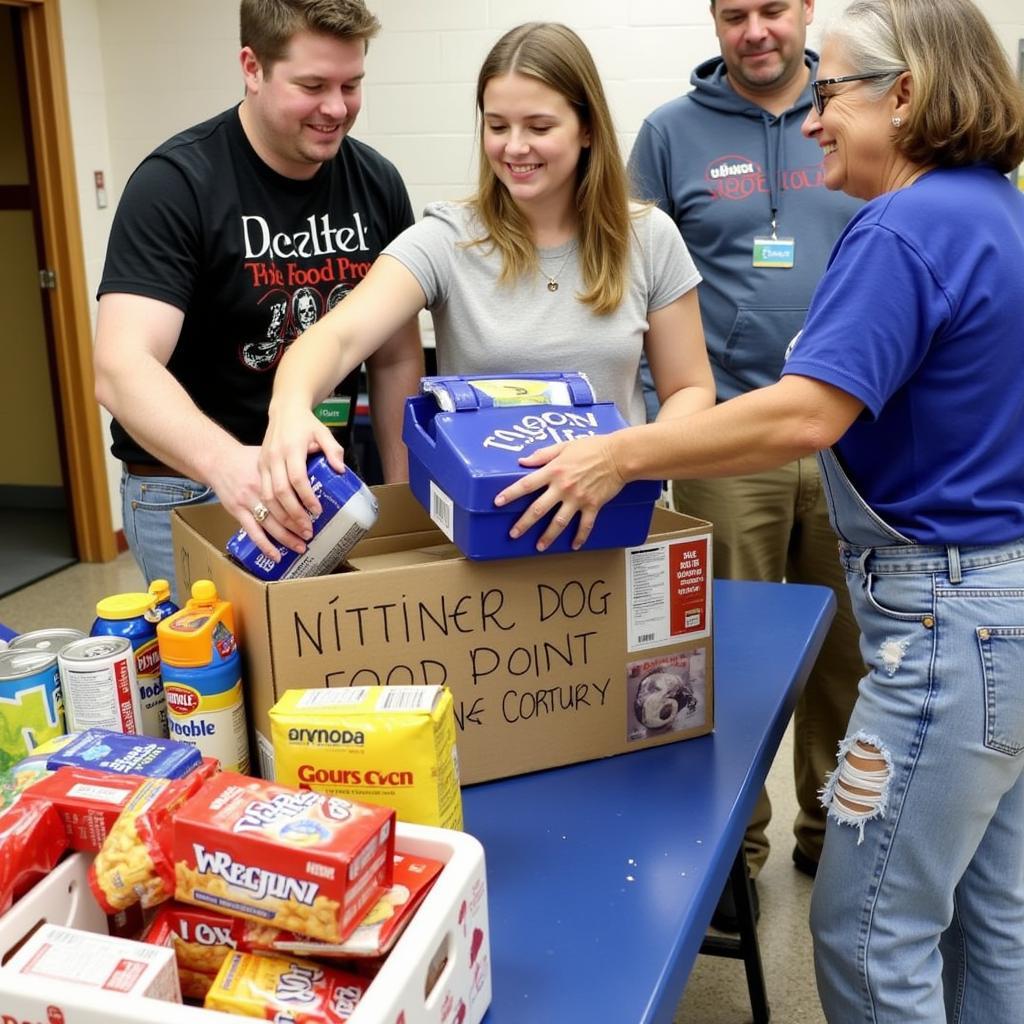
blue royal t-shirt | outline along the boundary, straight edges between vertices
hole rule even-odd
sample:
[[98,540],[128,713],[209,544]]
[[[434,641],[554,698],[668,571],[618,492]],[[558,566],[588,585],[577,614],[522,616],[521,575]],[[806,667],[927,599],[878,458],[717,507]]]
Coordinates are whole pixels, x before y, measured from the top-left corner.
[[784,372],[825,381],[862,400],[867,409],[835,447],[848,474],[864,500],[892,527],[921,544],[1002,544],[1024,535],[1024,194],[989,165],[929,171],[910,187],[878,197],[860,210],[838,239]]

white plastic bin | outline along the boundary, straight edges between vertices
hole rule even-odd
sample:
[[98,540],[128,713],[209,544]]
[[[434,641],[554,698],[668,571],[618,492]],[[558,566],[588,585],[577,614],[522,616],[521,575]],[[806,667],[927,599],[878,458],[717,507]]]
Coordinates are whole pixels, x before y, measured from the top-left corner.
[[[446,862],[445,867],[350,1019],[350,1024],[479,1024],[491,1000],[490,956],[484,854],[479,841],[463,833],[401,823],[397,824],[396,849]],[[121,999],[80,986],[56,982],[40,991],[38,982],[0,968],[0,1018],[66,1024],[238,1024],[239,1016],[153,1000]],[[94,902],[86,880],[89,857],[78,852],[63,862],[0,918],[0,963],[5,963],[12,952],[40,923],[49,922],[106,934],[106,918]],[[443,962],[432,988],[427,992],[428,975],[434,976]]]

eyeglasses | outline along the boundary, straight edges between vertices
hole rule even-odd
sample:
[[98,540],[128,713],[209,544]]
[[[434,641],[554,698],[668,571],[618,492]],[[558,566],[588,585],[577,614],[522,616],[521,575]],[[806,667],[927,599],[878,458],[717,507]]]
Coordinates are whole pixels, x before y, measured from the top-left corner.
[[811,84],[812,99],[814,107],[818,115],[822,114],[830,96],[822,92],[823,87],[849,82],[877,79],[902,74],[902,69],[871,73],[859,74],[813,80]]

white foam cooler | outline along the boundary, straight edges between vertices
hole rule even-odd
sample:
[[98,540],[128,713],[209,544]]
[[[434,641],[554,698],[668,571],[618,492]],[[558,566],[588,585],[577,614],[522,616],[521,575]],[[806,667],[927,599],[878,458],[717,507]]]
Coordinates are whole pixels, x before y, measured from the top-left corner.
[[[478,840],[459,832],[398,823],[396,835],[397,849],[443,861],[445,867],[349,1020],[349,1024],[445,1024],[479,1024],[491,1000],[491,971],[484,854]],[[0,1014],[21,1021],[82,1024],[237,1024],[239,1017],[201,1008],[146,999],[119,998],[71,983],[52,982],[41,992],[39,982],[0,968]],[[85,875],[91,858],[81,852],[69,857],[0,918],[0,962],[5,962],[16,947],[41,923],[48,922],[105,934],[108,922],[91,895]],[[436,979],[428,991],[428,980],[436,975]]]

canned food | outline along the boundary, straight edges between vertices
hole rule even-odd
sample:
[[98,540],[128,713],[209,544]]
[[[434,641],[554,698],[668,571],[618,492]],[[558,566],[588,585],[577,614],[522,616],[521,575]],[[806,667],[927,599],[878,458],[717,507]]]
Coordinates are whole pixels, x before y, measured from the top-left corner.
[[321,514],[311,519],[313,538],[308,542],[304,553],[298,554],[282,545],[277,545],[281,560],[276,563],[261,551],[243,528],[228,541],[226,547],[229,555],[248,572],[266,582],[328,574],[335,568],[375,522],[379,511],[376,497],[351,469],[337,474],[322,454],[315,454],[307,461],[307,472],[310,485],[321,506]]
[[84,632],[70,627],[55,627],[34,630],[20,635],[12,639],[9,643],[9,649],[32,649],[51,652],[56,655],[66,645],[87,636]]
[[135,670],[135,657],[130,640],[124,637],[103,636],[83,638],[62,649],[58,656],[61,685],[66,706],[69,730],[78,731],[99,727],[122,733],[137,734],[141,732],[142,712]]
[[142,715],[139,732],[156,737],[168,736],[166,704],[160,668],[160,658],[156,635],[156,626],[160,616],[155,610],[158,599],[153,592],[115,594],[102,600],[96,605],[97,617],[92,626],[91,633],[94,637],[105,636],[128,638],[135,655],[135,673]]
[[64,713],[56,653],[30,649],[0,651],[0,770],[5,770],[31,753],[41,743],[64,733]]

